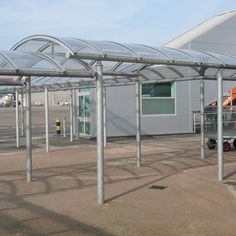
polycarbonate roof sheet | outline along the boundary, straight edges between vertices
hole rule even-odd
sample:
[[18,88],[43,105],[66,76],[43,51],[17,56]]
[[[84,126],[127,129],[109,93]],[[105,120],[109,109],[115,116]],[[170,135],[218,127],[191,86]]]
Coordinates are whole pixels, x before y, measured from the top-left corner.
[[183,50],[170,48],[166,47],[155,47],[156,49],[160,51],[164,54],[168,56],[172,61],[177,62],[186,62],[194,64],[200,64],[201,62],[200,60],[184,52]]
[[[121,76],[132,77],[133,81],[138,74],[145,74],[141,79],[146,80],[165,79],[175,79],[200,75],[200,67],[206,68],[206,74],[214,76],[218,68],[236,69],[236,58],[232,56],[181,49],[176,49],[164,47],[153,47],[137,44],[125,44],[108,41],[103,41],[85,40],[74,38],[55,37],[44,35],[35,35],[22,40],[13,47],[14,52],[5,52],[5,56],[0,57],[0,64],[16,69],[23,69],[41,71],[55,71],[61,73],[61,77],[65,76],[70,77],[74,75],[87,74],[93,77],[96,70],[96,61],[101,60],[104,67],[104,80],[107,76],[115,75],[110,81],[114,81],[118,83],[124,80],[131,80],[126,78],[121,79]],[[62,83],[74,81],[78,81],[78,78],[57,79],[48,77],[45,79],[40,79],[35,82],[44,84],[49,83]],[[224,73],[228,75],[236,75],[232,72],[228,73]],[[13,54],[16,52],[21,54]],[[34,51],[35,53],[29,52]]]
[[86,69],[91,71],[92,70],[88,67],[87,69],[85,65],[81,64],[82,63],[78,60],[74,59],[68,59],[66,60],[61,64],[65,70],[69,70],[70,71],[74,70],[76,71],[81,70],[79,71],[83,70],[87,70]]
[[[65,48],[65,51],[70,52],[72,57],[75,56],[79,56],[80,59],[86,59],[90,58],[91,60],[101,58],[101,60],[115,60],[125,62],[125,61],[130,62],[137,62],[140,60],[145,63],[145,59],[149,64],[151,58],[153,64],[158,63],[162,60],[164,64],[179,64],[184,63],[189,65],[193,64],[198,65],[202,65],[219,67],[224,66],[223,62],[210,55],[206,53],[188,50],[180,50],[171,48],[159,47],[152,47],[144,45],[132,44],[123,44],[109,41],[105,41],[83,40],[75,38],[59,38],[48,36],[31,36],[31,40],[28,38],[19,42],[15,48],[17,50],[21,49],[21,44],[30,44],[38,38],[38,40],[44,40],[55,44]],[[236,66],[235,62],[233,65]]]
[[32,51],[36,51],[44,45],[46,45],[48,42],[48,40],[38,39],[31,39],[33,40],[29,40],[25,43],[21,44],[17,47],[18,52],[19,51],[27,52]]
[[122,73],[122,72],[125,73],[132,73],[137,71],[143,67],[145,65],[141,63],[123,63],[118,66],[117,67],[114,71]]
[[154,48],[145,45],[133,44],[124,44],[126,47],[134,51],[139,57],[144,58],[151,59],[156,60],[154,59],[163,60],[170,60],[170,58],[166,55],[159,51]]
[[7,60],[3,55],[5,54],[2,55],[0,51],[0,68],[3,69],[14,70],[15,69],[13,65],[11,64],[9,60]]
[[224,64],[230,66],[228,65],[236,64],[236,57],[227,55],[214,53],[210,52],[208,52],[206,53],[216,58],[224,63]]
[[70,38],[59,38],[60,40],[61,41],[72,50],[73,50],[74,53],[81,54],[90,54],[99,56],[103,56],[103,53],[100,51],[95,47],[91,45],[90,44],[88,41],[80,40],[82,39]]
[[69,59],[64,56],[66,55],[61,54],[55,54],[49,53],[51,54],[47,53],[44,53],[43,51],[43,54],[45,54],[57,62],[61,65],[65,63],[66,59],[67,60]]
[[208,65],[208,66],[213,65],[224,65],[224,63],[220,60],[215,57],[214,57],[207,53],[199,52],[201,51],[196,51],[185,49],[181,49],[181,51],[186,53],[194,58],[198,59],[202,65],[203,64]]
[[38,85],[45,84],[48,79],[49,81],[49,77],[31,77],[31,82],[32,80],[31,84],[33,86],[34,85]]
[[[45,59],[39,55],[37,55],[34,53],[27,53],[15,51],[0,51],[0,54],[4,56],[8,61],[11,65],[11,69],[12,68],[16,70],[31,70],[50,71],[57,71],[59,70],[57,66],[49,61]],[[2,65],[0,64],[1,68],[5,65]]]
[[154,80],[165,79],[164,75],[163,75],[160,73],[156,73],[155,71],[148,68],[143,69],[145,70],[140,71],[140,76],[141,74],[142,79],[149,80],[153,80],[154,77],[156,79]]
[[137,57],[137,54],[130,50],[128,48],[121,44],[109,41],[87,41],[103,52],[105,56],[110,56],[127,58],[134,59],[134,61]]
[[48,42],[48,43],[34,51],[39,51],[45,53],[43,54],[55,55],[60,54],[64,54],[64,56],[67,55],[67,50],[65,48],[58,44],[54,43],[52,43]]
[[192,77],[190,76],[194,77],[199,76],[200,70],[201,69],[197,67],[193,67],[179,66],[167,66],[173,70],[173,69],[182,75],[182,77]]

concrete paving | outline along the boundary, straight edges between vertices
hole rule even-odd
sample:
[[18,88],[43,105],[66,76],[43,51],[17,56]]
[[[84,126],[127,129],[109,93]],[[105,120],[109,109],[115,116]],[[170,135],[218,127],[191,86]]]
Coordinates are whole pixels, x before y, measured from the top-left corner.
[[141,168],[136,167],[134,138],[119,138],[108,139],[108,143],[105,153],[105,185],[106,204],[102,207],[97,206],[96,171],[96,146],[94,140],[83,139],[71,145],[68,138],[56,137],[52,139],[52,149],[51,153],[45,153],[43,139],[35,139],[33,153],[33,181],[30,185],[26,183],[25,166],[25,148],[15,149],[13,139],[8,139],[0,143],[0,235],[103,235],[107,236],[118,235],[158,235],[163,236],[216,235],[235,235],[236,229],[235,221],[236,217],[236,150],[225,154],[225,173],[226,179],[222,182],[217,181],[216,150],[206,150],[206,159],[200,161],[199,136],[190,136],[144,137],[142,144],[143,164]]

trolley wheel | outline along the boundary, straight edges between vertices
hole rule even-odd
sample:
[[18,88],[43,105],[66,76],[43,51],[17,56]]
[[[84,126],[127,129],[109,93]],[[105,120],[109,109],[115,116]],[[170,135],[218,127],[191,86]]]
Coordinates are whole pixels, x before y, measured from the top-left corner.
[[223,144],[223,151],[225,152],[229,152],[230,150],[230,143],[228,141],[224,141]]
[[214,139],[209,139],[207,142],[207,147],[210,149],[215,149],[216,147],[216,140]]
[[236,138],[235,140],[234,138],[233,143],[234,148],[236,148]]

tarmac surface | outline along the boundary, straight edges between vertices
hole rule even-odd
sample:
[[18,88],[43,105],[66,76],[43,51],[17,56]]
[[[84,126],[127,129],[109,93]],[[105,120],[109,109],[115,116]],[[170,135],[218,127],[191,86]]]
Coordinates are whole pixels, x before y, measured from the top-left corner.
[[[0,108],[0,138],[11,136],[15,136],[15,108],[9,107],[11,108]],[[33,106],[32,109],[32,134],[35,136],[40,135],[44,135],[45,133],[45,118],[44,107],[42,106]],[[56,107],[50,107],[49,110],[49,126],[51,134],[54,134],[55,132],[56,119],[58,116],[61,120],[66,117],[67,123],[67,132],[69,132],[69,107],[67,106],[58,106]],[[21,114],[19,111],[19,118],[21,121]],[[25,113],[25,109],[24,112],[24,119],[26,119]]]
[[13,235],[18,236],[27,235],[101,235],[107,236],[120,235],[141,236],[145,235],[176,236],[180,235],[209,236],[236,235],[236,149],[224,154],[225,170],[225,180],[221,182],[217,181],[217,167],[216,150],[206,150],[206,159],[200,160],[200,141],[198,136],[187,135],[143,137],[142,146],[142,168],[136,167],[134,138],[110,138],[105,152],[105,195],[106,203],[101,208],[97,203],[96,172],[96,140],[82,139],[71,144],[68,139],[61,136],[51,136],[51,149],[50,153],[45,153],[44,137],[34,136],[33,143],[33,183],[26,183],[24,139],[21,139],[21,148],[15,148],[14,135],[5,136],[0,134],[0,235]]

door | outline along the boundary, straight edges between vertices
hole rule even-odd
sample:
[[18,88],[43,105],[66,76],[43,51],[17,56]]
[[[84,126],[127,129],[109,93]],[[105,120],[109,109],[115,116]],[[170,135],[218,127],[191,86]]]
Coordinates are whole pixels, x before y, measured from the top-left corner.
[[89,136],[90,134],[90,96],[89,92],[82,92],[80,93],[79,94],[79,127],[80,135],[83,136]]

